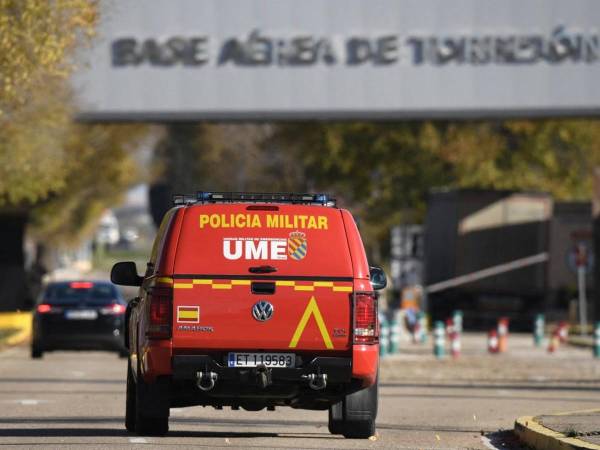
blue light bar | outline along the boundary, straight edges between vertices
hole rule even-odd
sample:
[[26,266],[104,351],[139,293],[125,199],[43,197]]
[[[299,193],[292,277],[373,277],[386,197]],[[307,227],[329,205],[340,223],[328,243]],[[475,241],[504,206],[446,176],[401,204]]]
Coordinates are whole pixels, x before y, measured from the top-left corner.
[[336,203],[334,199],[323,193],[318,194],[302,193],[263,193],[241,192],[212,192],[198,191],[194,201],[203,203],[232,202],[270,203],[280,203],[303,204],[321,205],[334,207]]

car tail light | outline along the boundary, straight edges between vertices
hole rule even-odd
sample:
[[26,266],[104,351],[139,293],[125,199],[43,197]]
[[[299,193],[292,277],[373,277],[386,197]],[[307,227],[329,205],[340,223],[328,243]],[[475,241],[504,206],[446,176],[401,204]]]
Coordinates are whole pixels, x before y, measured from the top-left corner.
[[158,339],[167,339],[171,337],[171,315],[173,295],[173,291],[172,287],[153,287],[148,295],[149,305],[149,325],[146,334],[147,338]]
[[354,294],[353,323],[353,335],[355,344],[374,344],[378,342],[379,333],[378,324],[377,299],[375,293],[371,292],[358,292]]
[[52,311],[52,309],[51,305],[47,304],[39,304],[37,307],[37,312],[41,314],[43,314],[48,313]]
[[103,314],[108,315],[121,315],[125,313],[126,309],[124,305],[116,303],[117,304],[112,304],[106,307],[104,307],[99,311]]
[[95,285],[91,282],[71,282],[69,286],[73,289],[90,289]]

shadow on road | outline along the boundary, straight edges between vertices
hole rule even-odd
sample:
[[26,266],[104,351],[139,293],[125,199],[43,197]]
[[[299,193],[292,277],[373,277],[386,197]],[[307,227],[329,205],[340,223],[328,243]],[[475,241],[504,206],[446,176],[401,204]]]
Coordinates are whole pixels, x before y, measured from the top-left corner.
[[517,437],[512,430],[504,430],[483,435],[489,442],[492,446],[498,449],[504,448],[512,450],[530,450],[520,442]]
[[[27,428],[29,429],[18,428],[0,429],[0,437],[135,437],[136,435],[128,432],[124,429],[98,428],[71,428],[62,427],[58,428]],[[176,430],[168,432],[167,437],[184,438],[255,438],[286,437],[273,433],[245,432],[195,431]]]
[[[32,437],[87,436],[135,436],[126,432],[124,428],[114,428],[118,423],[119,427],[123,426],[123,417],[42,417],[38,418],[22,417],[14,418],[0,418],[0,425],[22,425],[18,428],[0,428],[0,437],[21,437],[28,436]],[[336,436],[328,434],[325,420],[311,421],[207,418],[200,417],[196,418],[173,417],[169,419],[171,425],[187,425],[219,427],[256,428],[271,428],[314,427],[323,430],[323,434],[313,435],[302,432],[302,438],[336,438]],[[175,437],[288,437],[295,432],[291,430],[283,435],[266,431],[264,432],[223,431],[171,430],[168,436]],[[405,424],[378,423],[376,427],[380,430],[403,431],[439,432],[466,433],[478,433],[490,431],[472,427],[440,426],[425,426]],[[113,428],[91,428],[84,425],[101,425],[113,426]],[[66,426],[51,428],[46,427],[53,424]],[[23,428],[23,425],[36,425],[39,427]]]

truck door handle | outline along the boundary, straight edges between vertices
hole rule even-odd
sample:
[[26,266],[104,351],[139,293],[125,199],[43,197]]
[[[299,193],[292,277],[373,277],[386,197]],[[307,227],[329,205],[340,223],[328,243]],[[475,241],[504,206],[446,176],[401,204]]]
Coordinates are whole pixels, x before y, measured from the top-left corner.
[[274,267],[269,265],[263,265],[259,266],[254,266],[249,268],[249,272],[252,273],[272,273],[277,271],[277,268]]

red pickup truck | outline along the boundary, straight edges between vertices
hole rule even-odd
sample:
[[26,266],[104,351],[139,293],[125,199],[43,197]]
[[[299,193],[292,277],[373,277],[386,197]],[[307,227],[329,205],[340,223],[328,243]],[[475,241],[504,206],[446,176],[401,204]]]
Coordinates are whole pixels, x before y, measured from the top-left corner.
[[273,411],[277,406],[316,410],[329,410],[329,431],[350,438],[367,438],[374,434],[378,399],[377,380],[379,360],[377,290],[385,287],[386,276],[380,268],[369,268],[358,229],[350,212],[336,207],[334,201],[322,194],[200,193],[193,197],[175,196],[175,207],[167,212],[159,229],[144,276],[139,276],[133,262],[117,262],[110,273],[115,284],[140,287],[139,296],[130,302],[127,311],[126,344],[129,350],[125,428],[143,435],[162,435],[168,432],[169,408],[199,405],[256,411],[266,408]]

